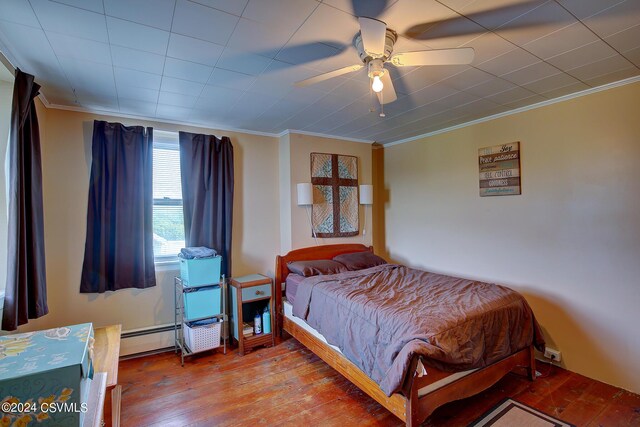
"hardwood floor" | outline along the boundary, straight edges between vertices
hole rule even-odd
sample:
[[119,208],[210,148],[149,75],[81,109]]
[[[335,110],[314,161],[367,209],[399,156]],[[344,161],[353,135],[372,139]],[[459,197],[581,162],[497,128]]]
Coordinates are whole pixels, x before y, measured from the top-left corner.
[[[273,348],[263,348],[240,357],[234,348],[226,354],[214,353],[189,358],[181,368],[179,356],[172,352],[119,362],[119,382],[123,385],[121,423],[125,426],[238,426],[243,425],[340,426],[390,426],[403,425],[396,418],[292,338],[281,342]],[[510,374],[488,390],[474,397],[449,404],[437,410],[423,425],[428,426],[466,426],[505,397],[512,398],[579,426],[640,426],[640,396],[559,368],[539,364],[538,370],[549,375],[534,382],[515,374]]]

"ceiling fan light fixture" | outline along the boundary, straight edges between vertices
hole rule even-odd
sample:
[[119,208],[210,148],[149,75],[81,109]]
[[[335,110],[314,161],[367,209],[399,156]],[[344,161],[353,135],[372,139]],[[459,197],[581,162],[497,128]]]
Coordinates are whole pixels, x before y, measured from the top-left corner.
[[373,91],[377,93],[381,92],[382,91],[384,87],[383,83],[380,78],[381,77],[377,75],[373,77],[372,87],[371,85]]

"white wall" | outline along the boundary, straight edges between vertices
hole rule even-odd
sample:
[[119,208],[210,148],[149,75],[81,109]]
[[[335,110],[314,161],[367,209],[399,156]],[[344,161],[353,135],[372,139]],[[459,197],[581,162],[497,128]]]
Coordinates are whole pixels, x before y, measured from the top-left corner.
[[[384,202],[385,250],[397,261],[428,270],[507,284],[524,294],[546,332],[548,345],[562,350],[563,363],[568,369],[636,392],[640,391],[640,232],[640,83],[629,85],[384,149],[384,187],[377,196]],[[514,141],[521,141],[522,196],[482,197],[478,195],[478,148]]]

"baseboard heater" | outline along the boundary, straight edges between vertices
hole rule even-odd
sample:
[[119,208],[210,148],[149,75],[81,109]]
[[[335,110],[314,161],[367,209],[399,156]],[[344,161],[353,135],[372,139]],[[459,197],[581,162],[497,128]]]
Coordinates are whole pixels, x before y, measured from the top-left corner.
[[120,358],[132,358],[167,351],[174,349],[175,327],[172,323],[144,328],[135,329],[122,332],[121,338]]

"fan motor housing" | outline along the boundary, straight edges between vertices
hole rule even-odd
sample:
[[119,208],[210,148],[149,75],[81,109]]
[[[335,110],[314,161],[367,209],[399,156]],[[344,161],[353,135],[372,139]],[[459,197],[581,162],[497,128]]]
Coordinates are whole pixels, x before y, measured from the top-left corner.
[[382,59],[383,62],[388,60],[391,55],[393,51],[393,47],[397,39],[397,33],[392,30],[387,28],[386,32],[384,53],[383,56],[373,56],[364,50],[361,33],[359,31],[354,40],[354,45],[356,48],[360,58],[364,62],[362,63],[368,64],[371,60],[376,59]]

